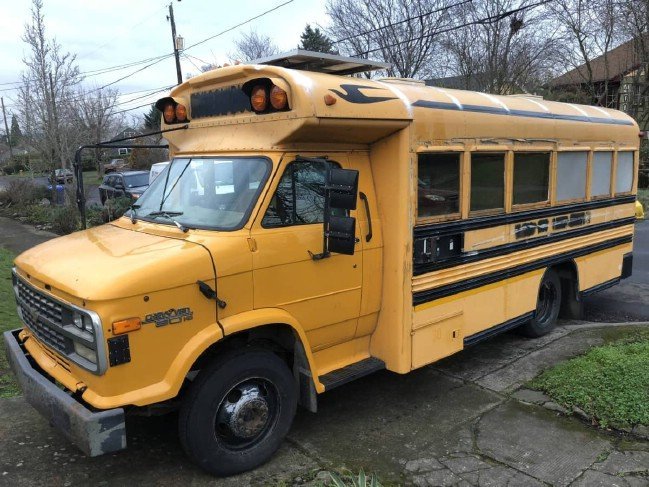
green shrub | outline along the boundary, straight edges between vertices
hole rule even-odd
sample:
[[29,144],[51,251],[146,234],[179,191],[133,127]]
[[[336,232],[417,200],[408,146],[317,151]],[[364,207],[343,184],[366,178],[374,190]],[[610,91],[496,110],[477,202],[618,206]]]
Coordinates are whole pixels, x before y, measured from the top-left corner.
[[105,223],[104,218],[104,208],[98,205],[94,204],[87,207],[86,210],[86,220],[88,228],[101,225]]
[[50,212],[50,222],[49,222],[53,232],[61,235],[65,235],[73,232],[79,229],[79,217],[77,209],[74,207],[66,204],[65,206],[51,207]]
[[0,194],[0,199],[4,204],[21,205],[27,205],[35,203],[49,196],[50,192],[44,187],[35,185],[30,179],[17,179],[11,181],[7,188]]
[[381,487],[377,477],[373,474],[367,476],[362,468],[357,476],[349,471],[344,471],[342,475],[334,472],[330,472],[330,476],[332,481],[332,485],[336,487]]
[[110,199],[106,200],[103,213],[103,221],[106,222],[112,221],[119,218],[131,207],[132,201],[129,197],[118,197],[120,198]]

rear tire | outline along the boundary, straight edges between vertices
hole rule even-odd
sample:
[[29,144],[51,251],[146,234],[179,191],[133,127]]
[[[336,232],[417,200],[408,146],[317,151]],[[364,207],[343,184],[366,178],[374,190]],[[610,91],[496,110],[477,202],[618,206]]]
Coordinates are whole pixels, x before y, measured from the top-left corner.
[[213,475],[226,476],[250,470],[268,461],[281,444],[291,425],[297,407],[297,388],[292,374],[286,363],[273,353],[262,349],[250,349],[226,354],[202,371],[190,387],[181,407],[179,417],[179,437],[185,452],[200,467]]
[[537,306],[532,319],[527,323],[519,328],[521,334],[533,338],[539,337],[548,333],[554,329],[559,314],[561,303],[561,282],[559,277],[553,269],[547,269],[541,281],[537,302]]

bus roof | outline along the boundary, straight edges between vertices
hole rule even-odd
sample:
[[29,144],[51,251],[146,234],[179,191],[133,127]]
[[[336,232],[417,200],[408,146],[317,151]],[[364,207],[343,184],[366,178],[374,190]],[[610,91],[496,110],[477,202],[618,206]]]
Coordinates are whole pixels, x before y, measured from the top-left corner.
[[[190,79],[173,90],[171,96],[190,98],[238,87],[253,79],[267,79],[289,90],[290,111],[258,115],[249,110],[204,117],[193,117],[189,128],[236,125],[251,125],[256,138],[260,137],[259,122],[274,122],[273,136],[259,143],[279,147],[300,143],[336,140],[340,144],[370,144],[409,125],[413,125],[416,140],[425,141],[473,138],[542,139],[583,142],[596,141],[637,145],[639,132],[636,122],[623,112],[605,108],[543,100],[531,95],[506,96],[428,86],[413,80],[389,79],[375,80],[290,69],[266,65],[238,65],[213,70]],[[333,104],[326,104],[325,97],[336,99]],[[288,122],[280,127],[279,119]]]

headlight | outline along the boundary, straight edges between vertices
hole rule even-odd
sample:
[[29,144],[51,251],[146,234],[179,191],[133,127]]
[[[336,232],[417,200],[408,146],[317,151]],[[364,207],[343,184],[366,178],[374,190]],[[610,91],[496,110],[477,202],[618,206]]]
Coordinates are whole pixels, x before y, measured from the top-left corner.
[[86,331],[92,334],[94,333],[92,322],[91,318],[85,314],[74,311],[73,314],[73,320],[74,324],[79,330]]
[[74,346],[75,353],[80,356],[92,363],[96,365],[96,356],[95,351],[84,345],[80,343],[75,341]]

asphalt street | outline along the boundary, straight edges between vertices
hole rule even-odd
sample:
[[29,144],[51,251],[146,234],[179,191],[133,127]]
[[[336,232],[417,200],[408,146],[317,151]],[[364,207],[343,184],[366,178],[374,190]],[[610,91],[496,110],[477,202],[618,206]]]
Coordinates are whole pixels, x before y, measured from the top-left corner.
[[613,287],[589,297],[584,300],[585,319],[589,321],[607,322],[634,321],[649,321],[649,219],[636,223],[633,248],[633,272],[632,276]]

